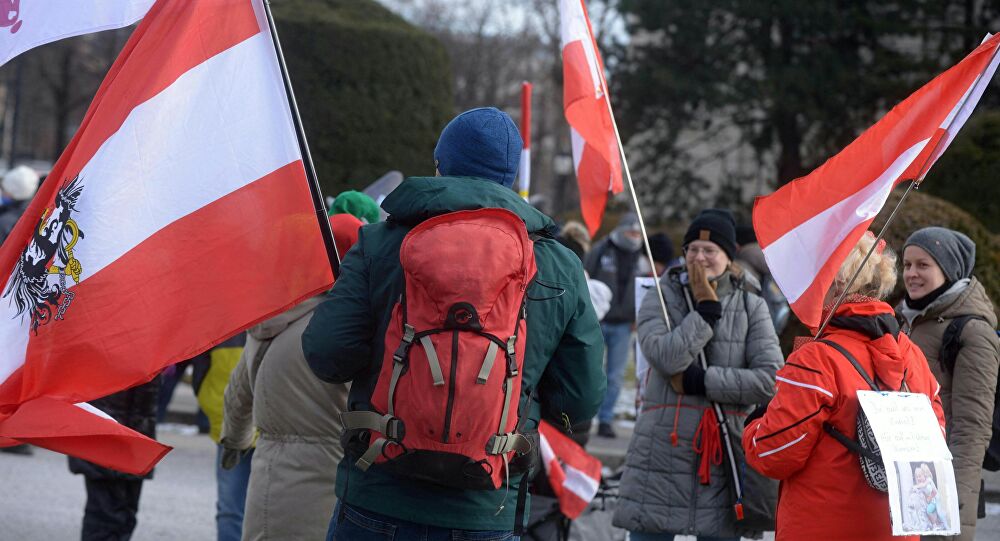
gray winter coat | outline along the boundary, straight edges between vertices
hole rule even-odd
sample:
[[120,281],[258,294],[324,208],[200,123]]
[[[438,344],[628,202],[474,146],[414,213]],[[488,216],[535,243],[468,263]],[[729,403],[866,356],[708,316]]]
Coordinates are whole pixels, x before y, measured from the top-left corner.
[[[723,310],[722,318],[712,327],[696,312],[688,310],[680,280],[682,268],[674,268],[660,279],[673,327],[668,333],[655,293],[647,294],[642,302],[637,322],[640,346],[651,367],[640,413],[626,457],[620,492],[621,500],[614,517],[614,524],[632,531],[659,532],[706,536],[757,536],[759,532],[741,531],[735,524],[733,491],[725,470],[726,462],[711,466],[711,484],[700,485],[698,471],[701,456],[692,449],[692,443],[710,400],[720,403],[730,419],[730,427],[742,427],[742,420],[755,404],[767,401],[774,393],[775,372],[783,365],[783,359],[766,304],[756,293],[757,285],[753,278],[727,274],[720,278],[717,291]],[[707,396],[677,395],[670,386],[670,376],[680,373],[697,360],[700,350],[705,350],[708,366],[705,382]],[[729,437],[738,447],[742,435],[737,431]],[[671,445],[672,433],[677,434],[677,446]]]
[[239,363],[233,371],[225,393],[225,411],[221,438],[227,447],[247,449],[258,434],[247,493],[243,531],[243,541],[323,539],[336,503],[335,488],[337,465],[344,453],[339,439],[343,428],[339,414],[346,409],[349,385],[325,383],[315,377],[305,360],[301,345],[301,337],[322,297],[314,297],[271,319],[249,329],[247,342]]

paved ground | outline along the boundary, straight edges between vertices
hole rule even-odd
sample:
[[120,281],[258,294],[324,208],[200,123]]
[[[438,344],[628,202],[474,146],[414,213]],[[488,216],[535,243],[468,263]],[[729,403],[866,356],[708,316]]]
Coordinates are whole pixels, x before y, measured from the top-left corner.
[[[82,477],[68,472],[66,456],[35,448],[34,456],[22,456],[0,453],[0,540],[58,541],[79,539],[85,498],[85,492]],[[158,439],[175,447],[156,468],[154,479],[144,483],[134,541],[169,540],[197,541],[214,539],[215,482],[214,477],[214,445],[208,437],[161,433]]]
[[[145,483],[140,506],[139,523],[133,541],[209,541],[215,538],[214,521],[215,490],[214,471],[214,445],[207,436],[196,434],[192,426],[183,432],[161,429],[159,439],[175,448],[157,467],[154,480]],[[34,456],[27,457],[0,453],[0,540],[39,541],[78,540],[85,497],[82,478],[68,473],[65,456],[36,448]],[[593,437],[587,449],[613,468],[621,464],[631,433],[631,422],[621,421],[616,425],[620,436],[613,440]],[[981,521],[976,540],[1000,540],[1000,474],[991,474],[986,481],[992,498],[988,511],[990,516]],[[191,418],[196,406],[189,387],[181,384],[171,408],[175,418]],[[694,537],[680,537],[677,541],[693,541]]]

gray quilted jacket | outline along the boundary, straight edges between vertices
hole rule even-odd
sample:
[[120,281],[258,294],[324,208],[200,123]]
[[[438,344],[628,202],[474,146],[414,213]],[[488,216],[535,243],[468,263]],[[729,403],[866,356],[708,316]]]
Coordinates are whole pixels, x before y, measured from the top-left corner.
[[[700,484],[698,470],[701,456],[693,450],[692,443],[710,400],[722,404],[736,433],[730,436],[735,445],[740,445],[741,422],[754,405],[770,399],[774,391],[775,373],[783,364],[783,359],[765,301],[754,292],[758,286],[752,277],[727,274],[720,278],[717,291],[723,308],[722,318],[712,328],[697,312],[688,310],[680,280],[682,268],[674,268],[660,279],[674,330],[668,332],[654,289],[642,301],[637,321],[640,346],[651,367],[640,413],[626,457],[620,492],[621,499],[614,517],[614,525],[633,531],[728,537],[740,535],[755,537],[761,533],[738,530],[734,518],[734,495],[725,471],[726,461],[712,467],[709,485]],[[684,371],[691,363],[698,362],[698,352],[704,349],[707,355],[706,396],[677,395],[669,385],[670,376]],[[671,444],[673,434],[677,435],[677,446]]]

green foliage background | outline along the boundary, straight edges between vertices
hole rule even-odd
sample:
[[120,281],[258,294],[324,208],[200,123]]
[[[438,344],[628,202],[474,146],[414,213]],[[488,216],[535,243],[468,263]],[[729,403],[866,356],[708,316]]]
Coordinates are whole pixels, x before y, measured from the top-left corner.
[[271,4],[317,171],[325,195],[334,195],[347,188],[362,188],[389,170],[398,169],[407,175],[434,175],[433,149],[440,131],[450,118],[452,111],[452,77],[446,52],[437,39],[413,26],[372,0],[275,0]]
[[[992,233],[1000,233],[1000,110],[977,110],[929,174],[922,189],[928,193],[939,196],[957,205],[977,218]],[[1000,94],[1000,85],[995,84],[987,91]]]

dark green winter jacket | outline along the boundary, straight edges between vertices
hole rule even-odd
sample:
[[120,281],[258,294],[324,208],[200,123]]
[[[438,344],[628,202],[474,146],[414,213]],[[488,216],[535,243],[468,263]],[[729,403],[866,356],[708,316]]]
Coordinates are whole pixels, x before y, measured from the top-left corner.
[[[603,340],[578,257],[550,237],[554,227],[553,220],[526,204],[513,191],[491,182],[472,178],[439,177],[406,179],[381,205],[390,216],[389,221],[362,227],[357,243],[345,257],[338,280],[324,303],[319,306],[302,339],[303,350],[313,371],[324,381],[339,383],[353,381],[349,399],[349,410],[367,410],[383,359],[384,337],[393,306],[403,290],[403,276],[399,261],[399,248],[406,233],[419,222],[447,212],[494,207],[510,209],[524,220],[529,233],[543,235],[533,244],[538,272],[528,291],[526,356],[524,362],[521,409],[528,412],[526,431],[535,428],[540,417],[562,427],[593,417],[604,397]],[[353,465],[358,456],[348,454],[338,467],[337,494],[342,502],[399,519],[446,528],[473,530],[513,530],[519,478],[513,478],[501,512],[497,512],[505,498],[505,488],[493,491],[444,488],[395,477],[375,466],[364,473]]]

